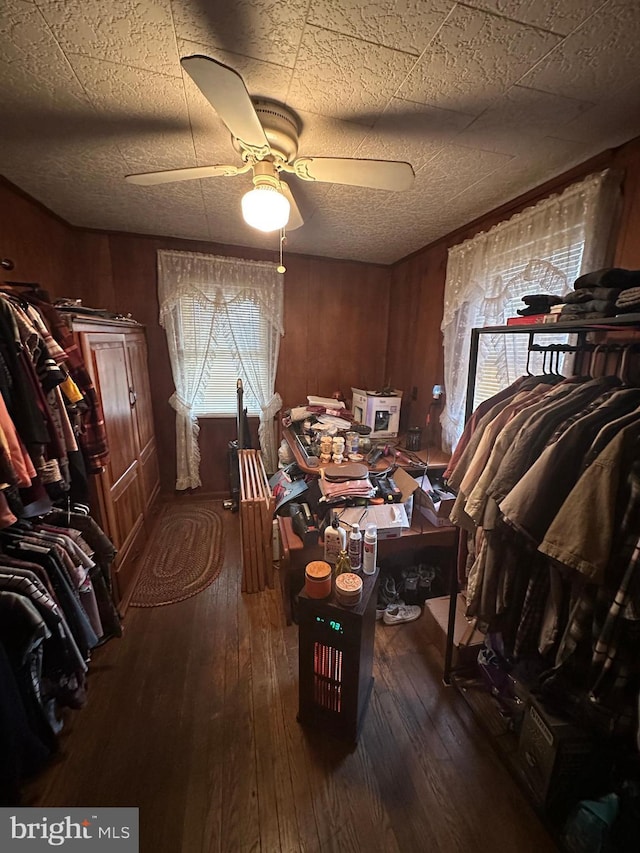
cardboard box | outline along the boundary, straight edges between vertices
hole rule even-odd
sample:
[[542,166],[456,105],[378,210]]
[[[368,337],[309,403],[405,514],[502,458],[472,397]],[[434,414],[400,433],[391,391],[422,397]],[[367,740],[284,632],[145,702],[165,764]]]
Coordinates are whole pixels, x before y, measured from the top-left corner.
[[373,439],[397,437],[398,433],[402,395],[402,391],[395,389],[391,395],[383,396],[367,390],[352,388],[352,410],[355,420],[370,427],[371,431],[370,438]]
[[409,529],[409,524],[403,503],[371,506],[366,508],[360,507],[350,507],[338,512],[338,516],[342,525],[351,525],[358,523],[361,531],[364,531],[367,523],[376,524],[378,540],[397,538],[401,536],[403,529]]
[[532,697],[523,720],[517,755],[518,768],[535,801],[549,809],[563,811],[575,802],[576,792],[582,789],[590,790],[596,779],[593,742],[586,731],[581,729],[569,720],[554,716]]
[[433,526],[451,526],[449,516],[456,498],[455,494],[433,486],[426,473],[414,479],[416,486],[414,493],[414,506]]
[[417,486],[415,481],[403,468],[397,468],[393,475],[393,480],[400,489],[402,494],[402,500],[407,516],[409,527],[411,527],[413,515],[414,498],[413,496]]
[[[453,644],[453,656],[452,663],[453,667],[470,665],[476,662],[478,654],[484,642],[484,636],[465,615],[466,604],[463,594],[458,594],[456,604],[456,611]],[[438,649],[443,658],[445,658],[449,609],[449,596],[442,596],[426,600],[424,610],[425,624],[431,641]]]

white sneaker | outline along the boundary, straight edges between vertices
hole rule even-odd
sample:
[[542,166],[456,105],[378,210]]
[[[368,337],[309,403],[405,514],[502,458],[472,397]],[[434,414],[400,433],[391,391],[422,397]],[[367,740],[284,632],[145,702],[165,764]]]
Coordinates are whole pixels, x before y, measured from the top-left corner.
[[420,606],[416,605],[389,605],[383,613],[383,622],[388,625],[413,621],[419,618],[422,612]]

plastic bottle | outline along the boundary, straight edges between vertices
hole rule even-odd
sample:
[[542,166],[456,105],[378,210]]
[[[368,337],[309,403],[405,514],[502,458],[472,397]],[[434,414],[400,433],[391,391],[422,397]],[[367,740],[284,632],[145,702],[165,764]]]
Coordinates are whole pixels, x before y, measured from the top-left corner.
[[346,531],[340,527],[337,517],[333,514],[331,525],[327,526],[324,532],[324,561],[332,565],[335,565],[342,550],[346,549]]
[[360,531],[359,524],[357,523],[352,525],[352,529],[349,535],[348,552],[351,568],[354,572],[361,568],[362,558],[362,534]]
[[366,525],[363,543],[363,572],[369,575],[374,574],[376,569],[377,555],[377,526],[371,522]]

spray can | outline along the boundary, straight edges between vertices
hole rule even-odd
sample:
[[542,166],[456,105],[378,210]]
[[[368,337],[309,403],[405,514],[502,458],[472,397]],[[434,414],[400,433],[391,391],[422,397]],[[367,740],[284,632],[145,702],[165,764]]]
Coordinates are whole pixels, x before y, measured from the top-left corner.
[[349,535],[348,552],[350,563],[352,571],[356,571],[361,568],[362,558],[362,534],[360,531],[359,524],[357,523],[352,526],[352,529]]
[[377,526],[371,522],[366,525],[363,543],[363,572],[370,575],[375,573],[377,558]]

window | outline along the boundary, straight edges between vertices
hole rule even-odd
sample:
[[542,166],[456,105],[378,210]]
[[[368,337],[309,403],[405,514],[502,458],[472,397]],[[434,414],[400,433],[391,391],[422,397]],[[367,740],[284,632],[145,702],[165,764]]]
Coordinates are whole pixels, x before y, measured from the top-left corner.
[[243,407],[260,418],[258,433],[265,466],[269,472],[277,469],[276,434],[273,419],[283,403],[274,388],[283,318],[283,284],[274,264],[235,258],[184,252],[158,251],[158,292],[160,307],[160,324],[165,328],[175,388],[169,402],[176,411],[177,489],[195,488],[200,485],[199,470],[198,417],[235,417],[238,408],[237,379],[243,380]]
[[[513,254],[517,257],[496,259],[496,275],[506,282],[505,295],[500,323],[504,324],[508,318],[519,316],[517,312],[525,307],[522,297],[537,291],[561,297],[569,290],[572,282],[578,277],[581,267],[584,245],[582,228],[572,228],[565,235],[566,245],[556,251],[552,251],[543,264],[539,262],[522,262],[520,251],[525,252],[527,247],[518,248]],[[473,408],[499,391],[528,370],[532,372],[543,371],[543,356],[538,353],[528,354],[528,342],[524,336],[516,335],[494,339],[489,335],[483,335],[480,340],[477,375],[473,404]],[[568,333],[545,336],[545,344],[565,343],[570,339]],[[564,355],[559,360],[559,370],[563,369],[564,361]],[[540,281],[544,282],[544,291],[535,287]]]
[[215,331],[214,337],[218,344],[210,348],[208,377],[194,403],[193,412],[196,417],[235,417],[237,412],[237,379],[243,379],[243,406],[251,416],[260,416],[260,404],[244,374],[229,330],[234,328],[243,329],[243,355],[252,363],[261,384],[265,382],[269,372],[267,339],[269,335],[269,324],[256,305],[248,299],[241,299],[231,302],[222,318],[217,319],[212,316],[213,305],[203,306],[198,298],[183,297],[179,306],[184,333],[184,347],[182,354],[185,370],[192,375],[199,369],[201,352],[209,343],[209,331],[213,323]]
[[[619,193],[619,177],[608,170],[591,176],[480,234],[449,250],[442,326],[445,355],[445,406],[441,419],[444,449],[454,448],[463,428],[471,329],[502,325],[523,306],[522,295],[543,293],[561,296],[569,290],[579,273],[605,267]],[[474,406],[508,385],[524,372],[527,362],[527,341],[520,336],[484,335],[478,357]],[[546,339],[548,343],[566,341],[568,335],[560,335]],[[534,369],[541,364],[531,361],[530,368]]]

